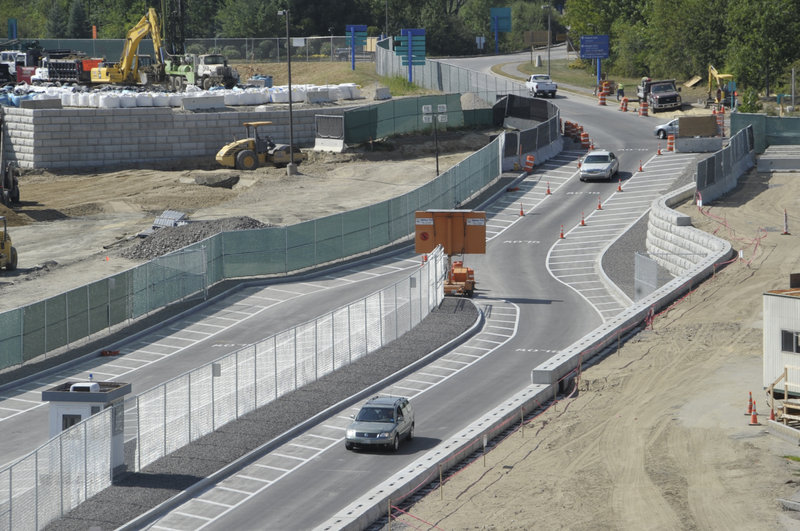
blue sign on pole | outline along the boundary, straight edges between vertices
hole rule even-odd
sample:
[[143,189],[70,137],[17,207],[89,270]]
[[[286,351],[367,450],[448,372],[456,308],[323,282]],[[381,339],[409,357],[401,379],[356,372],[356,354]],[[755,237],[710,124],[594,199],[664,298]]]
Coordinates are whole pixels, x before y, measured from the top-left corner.
[[503,7],[505,8],[490,8],[490,14],[492,22],[492,29],[495,39],[495,54],[499,54],[499,32],[511,32],[511,8]]
[[609,57],[609,35],[584,35],[580,37],[580,59],[603,59]]
[[351,64],[351,69],[355,71],[355,62],[356,46],[363,46],[366,44],[367,32],[367,25],[346,25],[346,33],[348,37],[348,43],[350,48]]
[[401,36],[396,37],[393,48],[396,55],[400,56],[402,65],[408,66],[408,82],[413,83],[413,66],[420,65],[424,65],[426,53],[425,46],[426,33],[425,29],[413,28],[415,29],[401,29]]

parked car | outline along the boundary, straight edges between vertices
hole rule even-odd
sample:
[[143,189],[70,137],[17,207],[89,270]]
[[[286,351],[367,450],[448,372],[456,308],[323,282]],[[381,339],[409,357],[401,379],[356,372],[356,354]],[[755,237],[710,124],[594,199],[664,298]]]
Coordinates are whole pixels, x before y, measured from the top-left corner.
[[617,173],[619,169],[619,161],[614,153],[606,150],[595,150],[588,153],[581,161],[580,174],[580,180],[585,181],[592,179],[605,179],[610,181]]
[[408,399],[404,397],[382,396],[375,396],[365,403],[346,430],[345,445],[347,450],[370,447],[381,446],[397,451],[400,445],[400,441],[405,438],[409,440],[413,439],[415,421],[413,409]]
[[656,126],[654,130],[654,134],[661,139],[666,139],[669,135],[673,135],[677,136],[679,131],[679,119],[677,118],[672,120],[667,123]]

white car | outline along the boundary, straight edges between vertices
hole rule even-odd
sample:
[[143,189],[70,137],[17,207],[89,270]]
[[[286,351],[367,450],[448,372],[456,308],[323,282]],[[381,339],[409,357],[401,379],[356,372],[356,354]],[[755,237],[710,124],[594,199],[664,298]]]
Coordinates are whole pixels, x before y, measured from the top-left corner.
[[676,118],[665,124],[662,124],[655,127],[654,132],[655,136],[661,139],[666,139],[669,135],[673,135],[677,136],[679,131],[679,120],[680,119]]
[[619,169],[619,162],[616,156],[613,152],[605,150],[595,150],[588,153],[581,161],[580,174],[580,181],[586,181],[592,179],[600,179],[611,180],[617,173]]

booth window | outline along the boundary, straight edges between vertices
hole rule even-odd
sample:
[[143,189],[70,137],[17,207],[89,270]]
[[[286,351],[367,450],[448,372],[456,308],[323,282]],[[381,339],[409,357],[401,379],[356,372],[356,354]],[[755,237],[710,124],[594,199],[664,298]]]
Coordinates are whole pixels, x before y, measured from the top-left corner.
[[800,335],[798,332],[783,330],[781,330],[781,351],[787,352],[800,353]]

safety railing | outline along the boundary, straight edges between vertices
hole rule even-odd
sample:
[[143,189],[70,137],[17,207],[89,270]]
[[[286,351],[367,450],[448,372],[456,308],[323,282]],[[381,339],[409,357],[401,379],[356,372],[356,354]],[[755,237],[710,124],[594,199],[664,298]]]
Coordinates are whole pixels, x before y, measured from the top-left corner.
[[[408,332],[440,304],[444,295],[443,284],[447,269],[447,258],[439,246],[409,277],[370,295],[291,329],[273,335],[175,378],[124,402],[124,466],[129,471],[140,471],[149,464],[240,417],[373,352]],[[114,425],[113,408],[108,408],[64,431],[33,452],[0,472],[0,529],[39,529],[73,509],[111,484]]]

